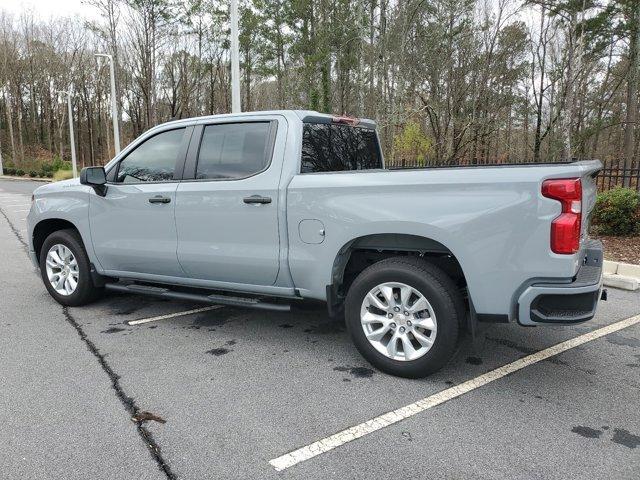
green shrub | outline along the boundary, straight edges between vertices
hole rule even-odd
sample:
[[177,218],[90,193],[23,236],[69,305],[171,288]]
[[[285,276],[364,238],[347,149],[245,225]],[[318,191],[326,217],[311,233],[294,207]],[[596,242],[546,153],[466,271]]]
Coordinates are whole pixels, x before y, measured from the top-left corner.
[[25,174],[24,170],[23,170],[19,168],[17,170],[16,168],[15,175],[20,176],[24,176]]
[[59,156],[55,155],[51,164],[52,171],[56,171],[62,169],[64,161],[59,157]]
[[55,156],[53,160],[51,161],[50,165],[51,171],[55,172],[59,170],[71,170],[72,166],[70,161],[66,161],[62,159],[58,156]]
[[617,187],[611,190],[598,194],[593,213],[593,220],[598,232],[605,235],[628,235],[637,231],[640,225],[640,216],[638,211],[640,204],[640,197],[636,191],[626,188]]
[[7,167],[3,168],[4,175],[15,175],[15,171],[16,172],[15,168],[10,167]]
[[71,169],[67,169],[69,170],[60,170],[56,171],[53,175],[53,179],[54,181],[58,181],[65,180],[73,178],[73,173]]
[[29,177],[34,178],[38,177],[38,172],[37,172],[33,170],[29,171]]

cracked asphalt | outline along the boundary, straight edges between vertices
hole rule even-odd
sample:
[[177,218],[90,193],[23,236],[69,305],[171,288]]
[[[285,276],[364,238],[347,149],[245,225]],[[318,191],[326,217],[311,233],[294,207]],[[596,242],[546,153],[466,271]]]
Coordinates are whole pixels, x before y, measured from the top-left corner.
[[[268,478],[343,479],[400,478],[604,478],[637,479],[640,466],[640,325],[633,326],[562,353],[464,395],[278,473],[268,461],[341,430],[440,391],[552,345],[640,313],[640,293],[609,289],[609,301],[601,303],[597,317],[586,324],[570,327],[525,328],[514,325],[482,325],[475,341],[465,337],[453,361],[437,374],[420,381],[395,378],[373,370],[354,350],[341,323],[329,320],[322,308],[308,306],[285,313],[223,308],[131,326],[126,322],[200,308],[199,304],[172,302],[137,296],[111,294],[88,307],[64,309],[50,298],[24,252],[26,210],[35,182],[0,180],[0,247],[3,268],[0,283],[0,473],[3,478],[127,479],[134,478]],[[130,419],[138,411],[151,411],[167,421],[138,424]]]

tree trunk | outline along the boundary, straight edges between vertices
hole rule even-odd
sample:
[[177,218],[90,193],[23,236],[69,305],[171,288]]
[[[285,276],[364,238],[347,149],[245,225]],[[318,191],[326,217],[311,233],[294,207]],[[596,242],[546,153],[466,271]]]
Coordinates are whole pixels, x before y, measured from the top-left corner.
[[540,162],[541,158],[541,144],[542,140],[541,136],[541,132],[543,117],[544,85],[546,64],[546,40],[544,37],[544,26],[545,10],[543,6],[541,13],[540,31],[539,40],[542,50],[542,55],[539,66],[540,70],[539,88],[537,102],[534,148],[534,162]]
[[568,40],[569,44],[567,50],[566,81],[565,89],[564,108],[562,119],[563,150],[562,155],[563,159],[570,160],[573,156],[571,140],[571,135],[574,110],[574,74],[575,52],[574,31],[576,28],[576,16],[573,12],[570,17],[568,36]]
[[[626,110],[626,124],[624,136],[624,169],[631,169],[634,160],[635,140],[635,128],[638,106],[638,74],[639,64],[638,64],[640,45],[640,14],[637,7],[631,7],[632,11],[629,19],[630,29],[631,27],[629,42],[629,67],[627,75]],[[630,175],[624,177],[624,186],[629,188],[631,179]]]

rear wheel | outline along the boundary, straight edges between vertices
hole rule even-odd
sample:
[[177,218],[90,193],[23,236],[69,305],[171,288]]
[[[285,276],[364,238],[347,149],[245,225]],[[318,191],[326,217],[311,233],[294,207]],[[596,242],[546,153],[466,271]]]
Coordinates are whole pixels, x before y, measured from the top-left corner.
[[90,263],[80,237],[75,230],[68,229],[54,232],[45,239],[40,252],[40,271],[45,286],[53,298],[59,303],[66,306],[79,306],[93,301],[102,293],[103,289],[95,287],[91,278],[90,269]]
[[462,297],[452,280],[440,269],[418,258],[408,257],[396,257],[381,261],[367,268],[355,279],[348,292],[345,306],[347,326],[357,349],[368,361],[381,370],[394,375],[411,378],[424,377],[438,370],[451,358],[456,345],[461,317],[464,313]]

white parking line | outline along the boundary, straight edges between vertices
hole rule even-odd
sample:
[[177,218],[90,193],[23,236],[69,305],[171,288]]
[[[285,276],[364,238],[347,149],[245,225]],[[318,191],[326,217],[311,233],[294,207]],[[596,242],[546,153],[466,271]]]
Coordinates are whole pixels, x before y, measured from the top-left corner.
[[160,316],[137,320],[127,322],[128,325],[137,325],[157,321],[166,319],[198,313],[218,309],[224,307],[221,305],[214,305],[210,306],[186,311],[184,311]]
[[0,204],[0,206],[5,207],[19,207],[30,206],[30,203],[21,203],[19,204]]
[[522,358],[453,387],[447,389],[408,405],[389,412],[320,440],[269,461],[277,471],[281,471],[357,439],[458,397],[524,368],[581,345],[617,331],[640,323],[640,315],[636,315],[571,339]]

